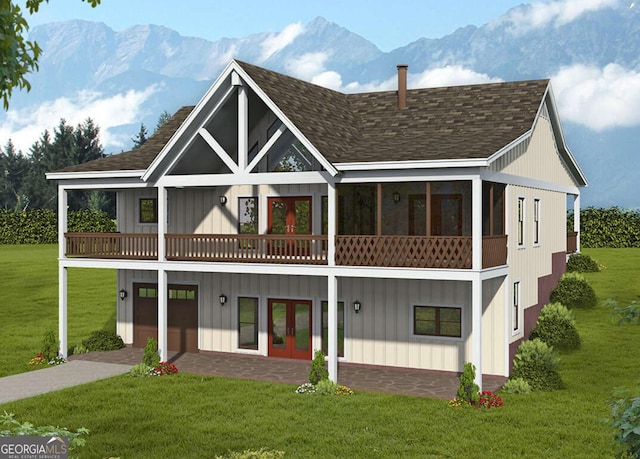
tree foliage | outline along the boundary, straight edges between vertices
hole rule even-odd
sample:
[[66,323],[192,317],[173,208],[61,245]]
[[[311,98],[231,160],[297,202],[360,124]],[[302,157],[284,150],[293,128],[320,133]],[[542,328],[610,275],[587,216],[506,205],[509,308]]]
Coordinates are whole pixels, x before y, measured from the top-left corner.
[[146,127],[143,122],[142,124],[141,122],[140,129],[136,135],[136,136],[131,139],[133,142],[133,149],[137,149],[141,147],[148,139],[148,132]]
[[[35,41],[30,41],[24,38],[29,29],[29,25],[18,2],[10,0],[0,0],[0,52],[2,61],[0,67],[0,96],[2,97],[5,110],[9,108],[9,102],[14,88],[30,90],[31,86],[26,77],[29,73],[38,70],[38,60],[41,54],[42,50]],[[27,0],[26,6],[30,14],[36,13],[43,2],[49,0]],[[101,0],[81,0],[89,3],[93,7],[97,6]]]
[[[635,248],[640,247],[640,211],[624,209],[615,207],[603,208],[588,207],[580,210],[580,236],[581,246],[585,248]],[[573,212],[569,212],[567,221],[569,230],[573,228]]]

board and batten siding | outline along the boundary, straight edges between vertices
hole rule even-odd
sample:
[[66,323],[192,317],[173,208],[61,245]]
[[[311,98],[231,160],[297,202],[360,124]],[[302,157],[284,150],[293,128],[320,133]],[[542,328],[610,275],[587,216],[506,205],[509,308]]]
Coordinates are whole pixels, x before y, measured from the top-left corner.
[[[338,300],[345,302],[345,362],[462,372],[464,362],[471,360],[471,286],[470,282],[347,278],[339,278]],[[202,273],[171,273],[167,274],[169,283],[197,284],[199,288],[199,348],[206,351],[239,352],[237,346],[237,297],[242,296],[259,298],[259,354],[266,355],[268,344],[267,306],[269,298],[304,299],[313,301],[313,348],[321,348],[321,301],[327,300],[327,281],[325,277]],[[504,281],[500,277],[483,283],[483,373],[505,375],[505,292]],[[463,311],[463,340],[412,337],[411,309],[413,305],[450,306],[461,306]],[[133,295],[129,295],[118,307],[118,331],[127,344],[133,341]],[[119,271],[118,288],[131,289],[134,282],[156,282],[156,273],[140,271]],[[361,302],[362,310],[356,314],[352,306],[355,299]],[[229,298],[226,305],[220,306],[219,296],[222,292]]]
[[[312,221],[314,233],[321,234],[321,196],[327,195],[327,186],[320,184],[292,184],[290,185],[244,185],[227,187],[168,189],[168,232],[180,234],[236,234],[238,230],[238,216],[240,212],[238,198],[245,197],[259,197],[259,221],[260,233],[267,233],[267,197],[286,196],[312,196]],[[119,231],[125,233],[146,233],[157,232],[157,224],[138,224],[138,202],[140,198],[157,196],[156,189],[135,189],[118,192],[118,215]],[[226,196],[228,202],[222,207],[218,198],[222,195]]]

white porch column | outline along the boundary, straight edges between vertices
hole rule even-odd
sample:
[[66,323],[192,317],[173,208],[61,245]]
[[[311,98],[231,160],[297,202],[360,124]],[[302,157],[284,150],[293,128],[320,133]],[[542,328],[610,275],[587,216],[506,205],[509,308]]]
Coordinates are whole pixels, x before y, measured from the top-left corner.
[[238,165],[241,170],[245,170],[248,165],[248,97],[246,87],[241,84],[238,88]]
[[157,191],[158,235],[158,262],[165,262],[165,251],[166,249],[165,236],[167,232],[167,195],[166,188],[162,186],[158,186]]
[[578,195],[574,195],[573,211],[574,215],[574,230],[577,234],[576,239],[576,251],[580,253],[580,236],[581,238],[580,229],[580,211],[581,207],[580,200],[580,194],[576,194]]
[[65,258],[66,254],[66,239],[64,235],[67,231],[68,227],[67,225],[68,203],[68,193],[66,189],[60,185],[58,187],[58,235],[59,255],[59,259]]
[[482,198],[482,180],[478,177],[473,179],[472,180],[472,269],[479,272],[482,268]]
[[337,308],[337,303],[338,281],[336,276],[330,273],[328,276],[328,365],[329,379],[336,383],[338,382],[338,331]]
[[168,360],[168,351],[167,347],[168,343],[167,326],[167,316],[168,294],[167,273],[162,267],[158,271],[158,347],[160,358],[160,360],[164,362]]
[[335,239],[337,232],[337,195],[335,183],[329,181],[328,186],[328,220],[327,218],[328,226],[327,238],[328,238],[327,252],[328,266],[335,266]]
[[472,357],[471,361],[476,369],[475,383],[479,386],[479,390],[482,391],[482,281],[479,275],[476,275],[472,281]]
[[58,335],[59,343],[59,354],[66,359],[68,346],[67,343],[67,268],[59,265],[59,331]]

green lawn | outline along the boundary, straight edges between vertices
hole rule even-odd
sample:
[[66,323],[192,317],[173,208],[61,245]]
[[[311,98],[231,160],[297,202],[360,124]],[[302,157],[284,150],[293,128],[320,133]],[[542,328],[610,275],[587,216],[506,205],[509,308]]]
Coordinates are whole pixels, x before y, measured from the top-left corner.
[[[228,452],[265,447],[285,451],[290,458],[310,457],[385,458],[393,457],[482,458],[593,458],[614,457],[615,449],[610,432],[598,421],[609,414],[607,402],[615,386],[638,390],[639,373],[637,351],[640,347],[640,327],[631,325],[616,326],[610,310],[600,306],[588,311],[576,311],[578,327],[584,342],[582,350],[562,355],[561,374],[567,385],[566,390],[525,396],[505,395],[505,408],[486,411],[448,407],[446,401],[358,392],[351,397],[323,397],[294,394],[295,386],[181,374],[171,377],[141,379],[124,376],[3,405],[0,409],[15,413],[18,418],[40,424],[57,424],[73,429],[83,426],[91,430],[86,446],[77,451],[81,457],[207,457]],[[612,298],[624,303],[640,298],[640,249],[585,250],[608,269],[587,276],[601,298]],[[56,291],[55,248],[46,247],[48,281],[43,278],[41,305],[42,326],[56,325]],[[94,324],[74,325],[77,336],[113,321],[113,277],[102,282],[112,284],[102,293],[93,291],[84,309],[101,311]],[[10,281],[3,280],[12,290],[27,291],[23,273]],[[3,312],[3,325],[18,328],[21,321],[9,310]],[[13,308],[22,308],[34,302],[34,295],[21,294]],[[5,363],[10,374],[25,370],[21,359],[17,364]],[[78,270],[72,277],[90,279],[94,272]],[[20,258],[28,268],[27,254],[35,250],[27,247]],[[0,247],[3,263],[5,253],[24,249]],[[3,350],[8,348],[4,332],[0,337]],[[30,327],[39,336],[28,342],[37,345],[41,332]],[[31,254],[32,262],[46,257]],[[36,314],[38,307],[30,306],[31,314]],[[33,270],[45,277],[44,270]],[[22,324],[23,335],[28,328]]]

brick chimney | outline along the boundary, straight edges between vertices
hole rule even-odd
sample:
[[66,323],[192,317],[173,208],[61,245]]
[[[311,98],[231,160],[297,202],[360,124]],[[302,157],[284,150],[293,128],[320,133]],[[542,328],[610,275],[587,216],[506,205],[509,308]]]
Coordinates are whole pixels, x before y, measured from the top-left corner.
[[408,65],[404,64],[399,64],[401,65],[397,65],[398,75],[398,108],[402,110],[407,108],[407,101],[406,97],[407,89],[407,73]]

